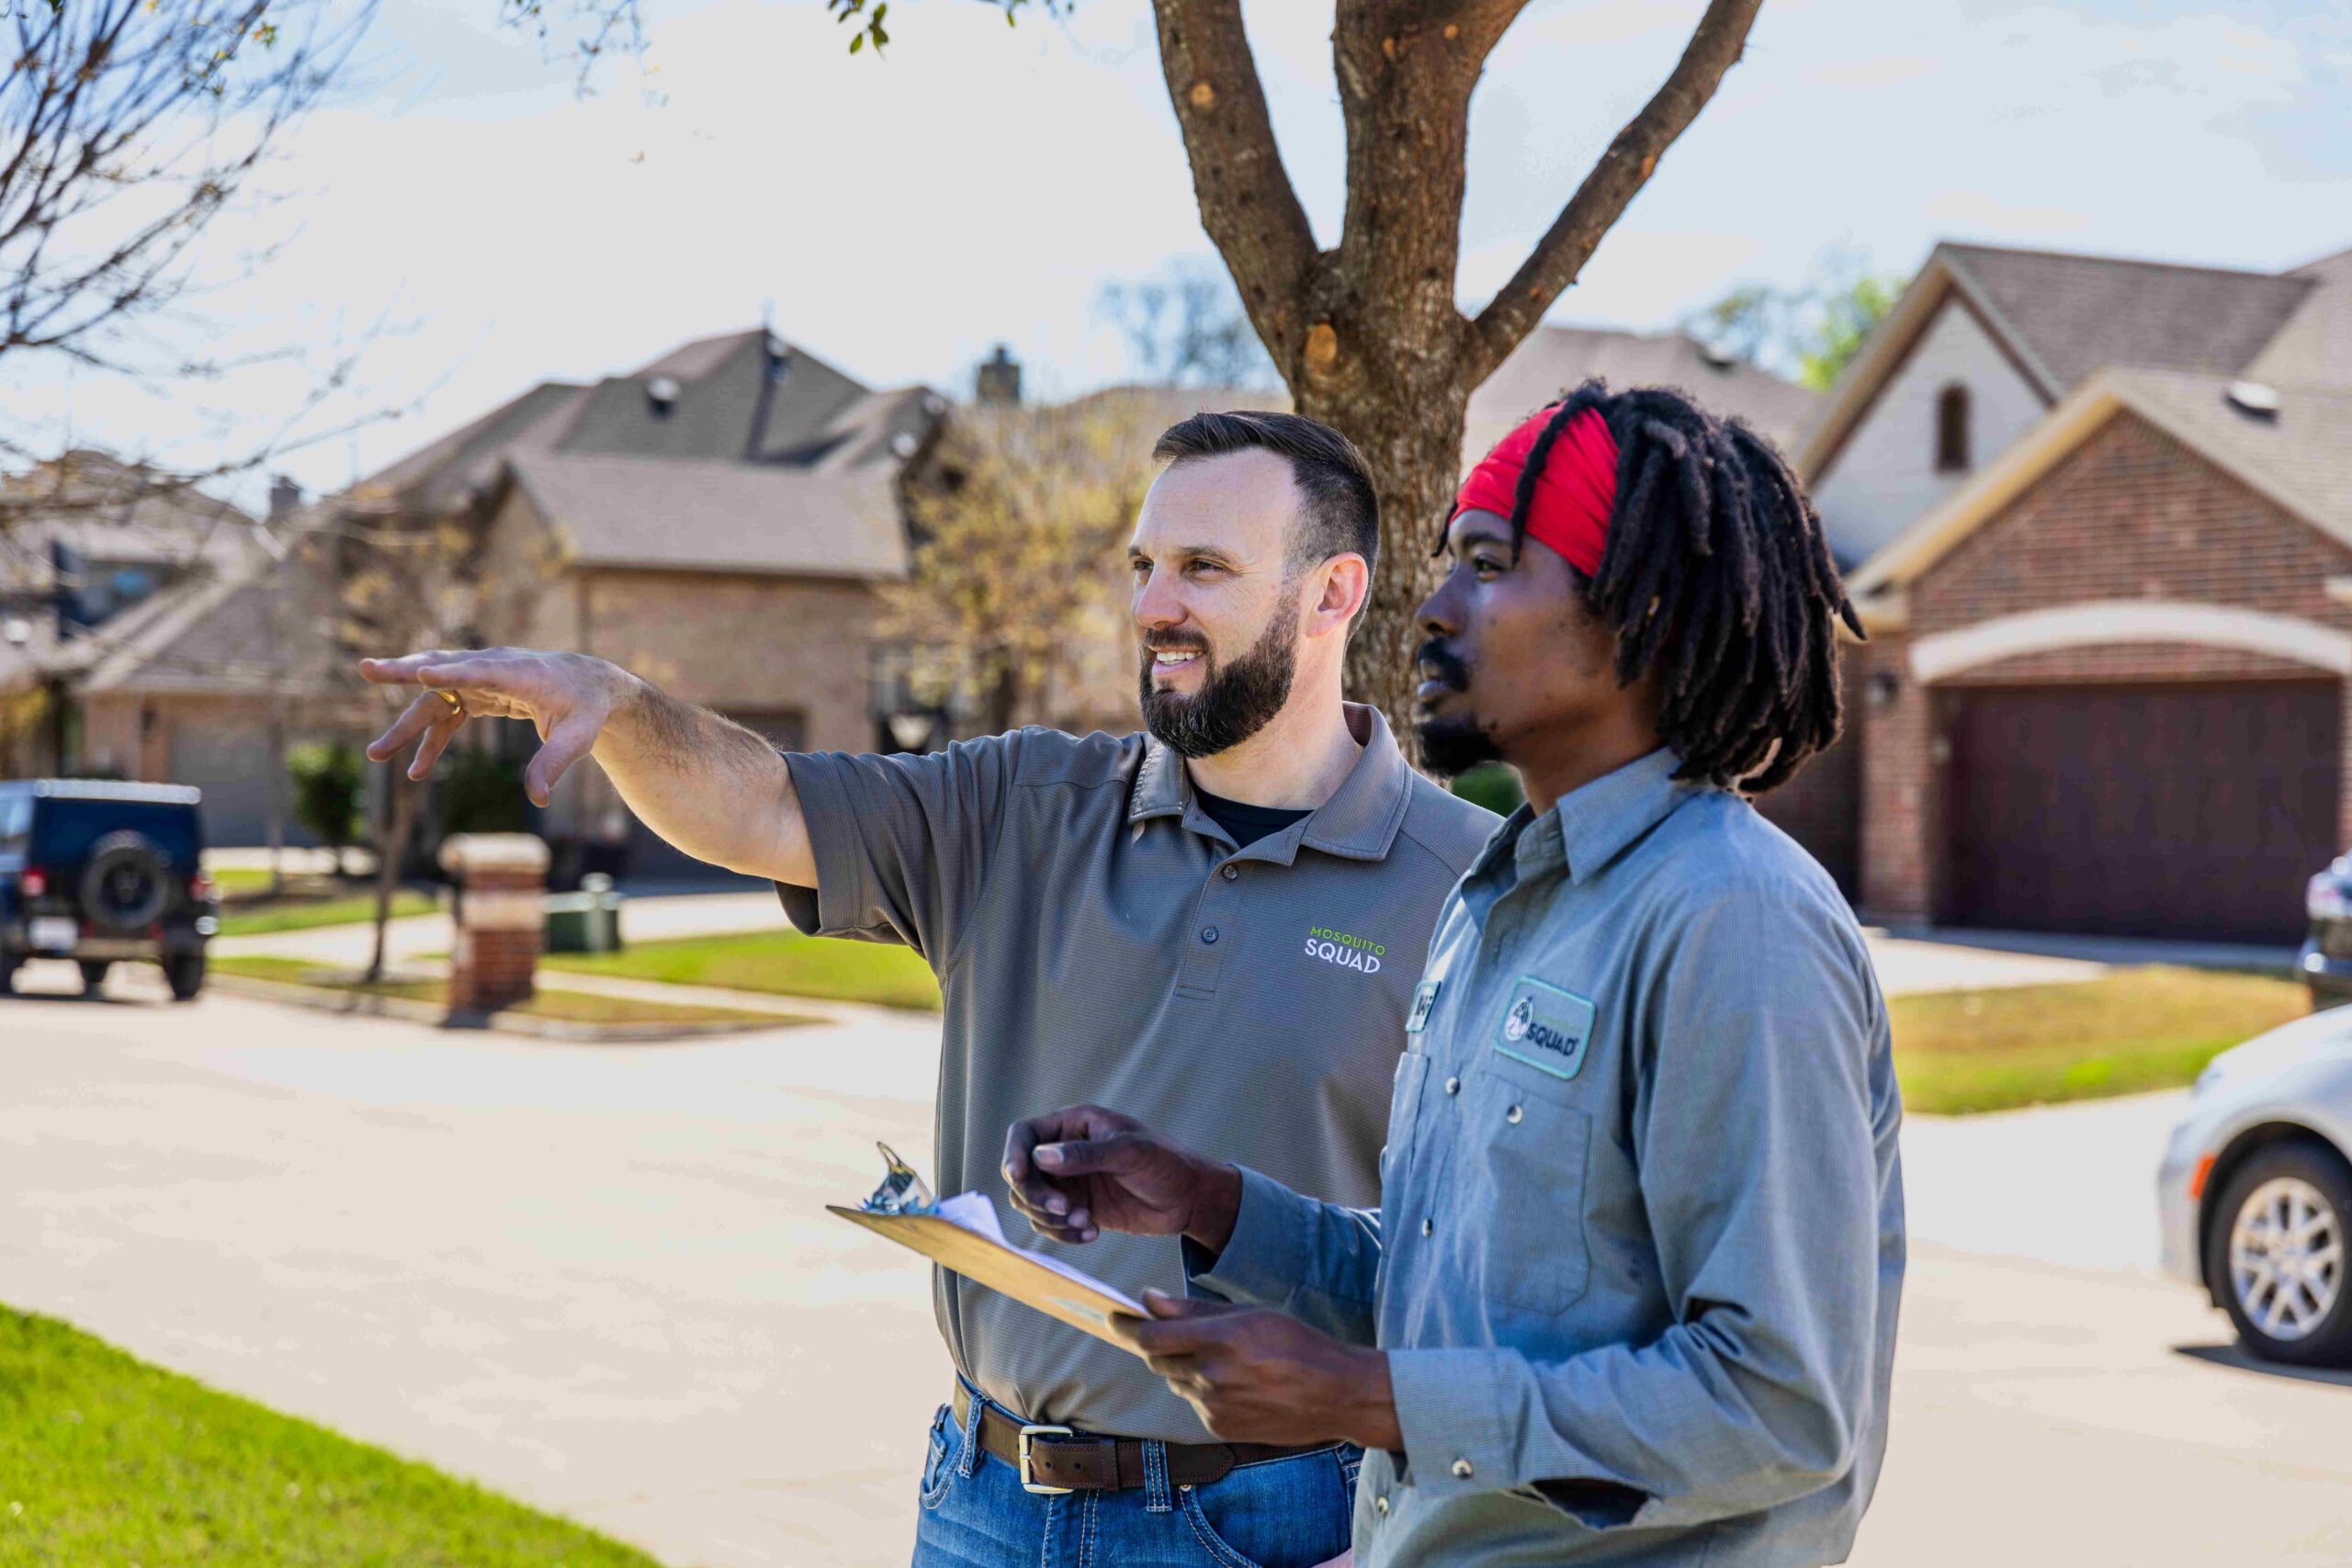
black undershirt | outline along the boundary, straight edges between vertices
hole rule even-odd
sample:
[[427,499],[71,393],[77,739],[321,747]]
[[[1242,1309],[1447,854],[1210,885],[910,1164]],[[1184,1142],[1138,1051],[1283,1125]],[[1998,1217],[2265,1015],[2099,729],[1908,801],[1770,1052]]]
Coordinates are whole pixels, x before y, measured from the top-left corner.
[[1238,848],[1246,848],[1261,839],[1280,831],[1311,814],[1311,808],[1278,808],[1237,802],[1212,794],[1195,785],[1193,792],[1200,807],[1232,837]]

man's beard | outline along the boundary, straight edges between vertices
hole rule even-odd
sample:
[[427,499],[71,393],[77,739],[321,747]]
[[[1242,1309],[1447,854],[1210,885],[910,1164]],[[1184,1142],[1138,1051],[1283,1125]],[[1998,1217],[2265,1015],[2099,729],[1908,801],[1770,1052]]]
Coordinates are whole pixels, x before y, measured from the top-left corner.
[[1207,668],[1199,692],[1190,695],[1154,687],[1155,649],[1148,642],[1142,653],[1139,701],[1148,732],[1182,756],[1197,759],[1220,753],[1251,738],[1272,720],[1286,702],[1295,677],[1295,631],[1286,616],[1277,612],[1253,647],[1227,665],[1211,662],[1205,639],[1172,636],[1160,638],[1159,651],[1197,647]]
[[[1415,731],[1422,761],[1427,770],[1442,777],[1454,777],[1480,764],[1503,761],[1492,738],[1478,727],[1474,715],[1455,714],[1417,722]],[[1442,680],[1458,692],[1466,691],[1469,676],[1465,666],[1453,651],[1433,638],[1416,653],[1415,668],[1430,671],[1430,678]]]

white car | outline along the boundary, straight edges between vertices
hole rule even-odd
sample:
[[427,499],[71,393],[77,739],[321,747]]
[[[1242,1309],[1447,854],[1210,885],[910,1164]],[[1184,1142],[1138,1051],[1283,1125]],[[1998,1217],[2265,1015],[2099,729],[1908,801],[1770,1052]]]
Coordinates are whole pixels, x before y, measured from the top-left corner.
[[2205,1291],[2233,1319],[2244,1347],[2264,1359],[2308,1365],[2352,1366],[2352,1281],[2347,1281],[2347,1258],[2352,1256],[2352,1008],[2316,1012],[2218,1055],[2199,1078],[2188,1114],[2173,1131],[2158,1176],[2163,1268],[2175,1278]]

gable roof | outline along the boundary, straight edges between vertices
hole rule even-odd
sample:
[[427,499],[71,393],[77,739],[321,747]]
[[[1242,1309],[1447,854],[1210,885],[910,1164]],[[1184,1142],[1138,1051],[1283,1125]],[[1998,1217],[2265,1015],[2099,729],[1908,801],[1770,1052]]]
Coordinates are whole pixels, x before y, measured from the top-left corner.
[[[631,371],[589,383],[545,381],[355,485],[345,496],[422,514],[449,514],[491,494],[510,457],[550,455],[835,468],[868,462],[902,463],[926,444],[946,409],[944,399],[922,386],[875,392],[829,363],[761,328],[690,341]],[[657,380],[674,382],[662,400],[653,396]]]
[[551,453],[517,455],[506,464],[506,481],[521,489],[542,519],[560,533],[570,562],[606,568],[742,572],[869,580],[902,578],[908,570],[908,546],[899,520],[892,470],[875,464],[826,473],[769,465]]
[[1648,333],[1590,327],[1541,326],[1528,336],[1471,396],[1465,422],[1465,465],[1476,462],[1526,416],[1587,379],[1600,376],[1613,387],[1662,386],[1682,389],[1713,413],[1738,417],[1779,446],[1785,446],[1796,434],[1816,400],[1816,393],[1744,361],[1713,355],[1685,332]]
[[1858,598],[1903,587],[2005,509],[2117,416],[2135,414],[2284,509],[2347,545],[2352,545],[2352,386],[2275,388],[2280,404],[2275,415],[2256,418],[2230,400],[2233,378],[2190,372],[2114,367],[2095,373],[2007,452],[1896,537],[1849,579],[1849,591]]
[[[2277,274],[1946,242],[1938,244],[1898,301],[1825,399],[1794,444],[1795,464],[1807,481],[1817,479],[1943,307],[1954,299],[1969,310],[2045,401],[2053,404],[2103,367],[2129,366],[2218,375],[2245,374],[2266,355],[2302,342],[2318,319],[2304,309],[2314,294],[2336,292],[2338,256]],[[2352,381],[2352,363],[2337,362],[2332,372],[2296,352],[2301,381]]]

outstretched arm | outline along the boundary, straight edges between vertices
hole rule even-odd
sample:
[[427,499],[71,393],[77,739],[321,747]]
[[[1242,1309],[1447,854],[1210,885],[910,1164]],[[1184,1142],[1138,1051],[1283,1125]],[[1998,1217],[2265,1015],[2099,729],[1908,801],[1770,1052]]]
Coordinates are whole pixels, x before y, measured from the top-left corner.
[[462,652],[439,650],[385,660],[362,660],[359,673],[375,684],[427,688],[367,750],[373,760],[386,760],[413,739],[419,741],[408,774],[422,778],[469,717],[512,717],[531,720],[544,743],[525,771],[526,794],[543,807],[558,780],[581,759],[593,754],[634,815],[688,855],[742,874],[813,887],[818,874],[808,834],[788,766],[772,744],[716,713],[679,702],[615,664],[585,655],[501,648]]

